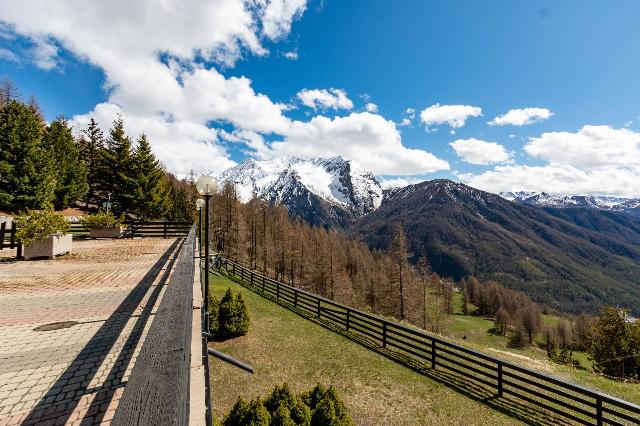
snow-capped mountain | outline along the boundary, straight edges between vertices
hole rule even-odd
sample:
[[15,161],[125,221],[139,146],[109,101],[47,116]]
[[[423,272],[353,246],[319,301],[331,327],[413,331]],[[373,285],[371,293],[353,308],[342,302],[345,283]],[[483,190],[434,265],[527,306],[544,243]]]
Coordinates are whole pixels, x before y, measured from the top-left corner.
[[557,195],[544,192],[532,192],[520,191],[518,192],[503,192],[498,195],[508,200],[525,204],[534,205],[544,207],[567,208],[589,208],[603,210],[629,213],[640,217],[640,199],[604,196],[582,195]]
[[318,158],[308,159],[289,156],[266,160],[248,159],[240,164],[225,171],[218,177],[221,184],[228,182],[234,184],[241,200],[246,203],[254,195],[274,205],[284,205],[292,213],[307,219],[312,223],[320,223],[319,219],[309,216],[329,216],[329,223],[339,224],[346,219],[356,218],[374,210],[380,205],[382,198],[382,188],[373,175],[356,162],[337,157],[326,159]]

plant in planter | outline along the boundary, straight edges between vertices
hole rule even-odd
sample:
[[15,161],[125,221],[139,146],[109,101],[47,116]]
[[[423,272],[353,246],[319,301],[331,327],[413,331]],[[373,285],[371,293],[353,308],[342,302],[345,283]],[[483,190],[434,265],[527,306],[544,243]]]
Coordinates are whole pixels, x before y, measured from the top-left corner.
[[90,238],[120,238],[122,230],[121,219],[116,219],[112,212],[99,212],[94,214],[86,216],[81,220],[82,225],[90,230]]
[[70,252],[72,247],[72,235],[67,233],[69,229],[69,223],[62,215],[57,213],[51,208],[40,211],[27,211],[22,213],[15,217],[18,228],[16,233],[16,237],[19,242],[23,244],[24,250],[24,258],[45,257],[53,258],[57,255]]

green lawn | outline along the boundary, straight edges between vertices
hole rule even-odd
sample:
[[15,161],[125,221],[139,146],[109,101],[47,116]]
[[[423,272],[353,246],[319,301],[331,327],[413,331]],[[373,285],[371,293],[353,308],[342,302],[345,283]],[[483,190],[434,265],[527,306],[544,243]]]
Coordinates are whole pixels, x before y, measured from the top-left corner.
[[294,313],[222,277],[212,276],[212,293],[220,298],[228,287],[242,292],[251,310],[252,324],[247,336],[224,342],[211,343],[213,347],[252,365],[256,373],[252,375],[211,357],[211,377],[214,414],[218,420],[230,409],[239,396],[249,399],[266,394],[274,385],[286,382],[297,392],[306,391],[319,382],[335,386],[343,397],[350,412],[358,425],[441,425],[452,424],[481,425],[520,424],[518,420],[490,407],[491,399],[483,403],[464,393],[418,373]]

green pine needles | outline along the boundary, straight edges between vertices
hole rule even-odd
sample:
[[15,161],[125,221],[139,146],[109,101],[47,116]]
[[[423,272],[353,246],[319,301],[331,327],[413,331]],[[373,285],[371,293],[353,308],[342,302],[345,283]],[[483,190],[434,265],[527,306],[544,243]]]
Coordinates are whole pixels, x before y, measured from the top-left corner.
[[298,425],[311,426],[352,426],[354,423],[338,393],[333,387],[326,388],[319,384],[311,391],[295,396],[286,383],[281,386],[276,386],[268,396],[264,399],[257,398],[247,403],[240,397],[232,409],[223,420],[223,426],[242,426],[246,425],[267,426],[294,426]]
[[209,306],[209,316],[210,334],[214,337],[220,339],[227,339],[242,336],[247,334],[250,324],[250,320],[249,311],[246,303],[240,292],[234,295],[233,291],[229,288],[219,303],[215,296],[210,297]]

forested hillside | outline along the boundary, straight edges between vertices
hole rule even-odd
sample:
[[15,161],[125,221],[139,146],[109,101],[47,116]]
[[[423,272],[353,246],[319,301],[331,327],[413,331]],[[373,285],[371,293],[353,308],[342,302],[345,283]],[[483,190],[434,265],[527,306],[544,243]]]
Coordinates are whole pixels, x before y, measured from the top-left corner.
[[356,221],[347,235],[365,242],[373,249],[386,249],[390,243],[394,224],[401,224],[408,236],[409,247],[414,263],[421,257],[427,257],[435,272],[442,276],[458,280],[473,274],[482,280],[495,280],[510,288],[524,291],[538,302],[565,312],[595,312],[606,304],[631,308],[636,315],[640,313],[640,222],[632,217],[614,213],[596,211],[543,209],[509,202],[496,195],[446,180],[434,180],[388,192],[380,208]]

